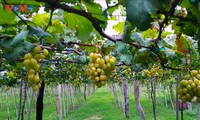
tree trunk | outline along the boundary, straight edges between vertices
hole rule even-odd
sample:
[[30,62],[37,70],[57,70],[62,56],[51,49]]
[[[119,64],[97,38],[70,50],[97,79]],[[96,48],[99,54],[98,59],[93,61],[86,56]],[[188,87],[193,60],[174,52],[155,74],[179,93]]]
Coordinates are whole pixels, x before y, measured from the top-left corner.
[[114,94],[115,100],[117,104],[119,109],[120,109],[120,102],[117,91],[116,84],[115,83],[111,83],[110,85],[111,89],[111,92]]
[[84,84],[84,98],[86,101],[86,97],[88,96],[88,85],[86,84]]
[[134,82],[134,99],[136,103],[136,107],[140,115],[140,119],[143,120],[145,120],[145,115],[142,107],[139,100],[140,95],[139,82],[140,81],[136,80]]
[[128,91],[128,81],[127,83],[124,79],[122,82],[123,89],[124,101],[124,113],[126,118],[129,118],[129,104]]
[[70,98],[72,109],[74,109],[74,99],[73,90],[71,84],[68,85],[69,91],[69,93],[70,97],[69,95]]
[[43,106],[44,108],[43,103],[44,91],[45,85],[44,81],[42,81],[41,88],[39,90],[39,94],[37,98],[36,109],[36,120],[42,120],[43,110]]
[[9,99],[8,90],[6,90],[6,100],[7,112],[7,116],[8,118],[6,119],[10,120],[10,109],[9,111],[10,106]]
[[62,120],[62,111],[61,98],[61,85],[60,83],[57,87],[56,92],[57,100],[56,105],[56,109],[58,117],[58,120]]
[[200,120],[200,103],[198,103],[198,107],[197,114],[197,120]]

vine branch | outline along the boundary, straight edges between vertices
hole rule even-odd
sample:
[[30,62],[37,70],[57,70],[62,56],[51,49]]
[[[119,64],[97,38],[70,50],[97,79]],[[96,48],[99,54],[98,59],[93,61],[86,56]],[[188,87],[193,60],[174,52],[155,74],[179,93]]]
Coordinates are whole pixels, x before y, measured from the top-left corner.
[[96,18],[92,17],[93,16],[89,13],[83,10],[79,10],[75,9],[74,8],[69,6],[65,4],[62,4],[55,0],[37,0],[35,1],[43,2],[49,5],[53,8],[61,9],[68,12],[77,14],[82,16],[89,20],[92,24],[95,29],[97,30],[100,35],[114,42],[121,41],[122,41],[123,37],[122,39],[122,36],[118,37],[114,37],[107,34],[105,32],[101,27],[100,25],[104,23],[104,21],[102,21]]
[[163,59],[160,54],[154,52],[154,55],[155,53],[160,61],[161,67],[169,69],[174,70],[180,71],[182,69],[180,68],[176,68],[168,66],[165,65],[165,61]]
[[174,0],[173,4],[172,2],[172,6],[169,11],[170,12],[166,12],[165,15],[165,19],[161,22],[159,24],[159,34],[155,41],[156,45],[157,43],[161,38],[161,37],[164,27],[165,24],[168,25],[169,19],[169,18],[173,16],[175,11],[176,6],[181,3],[182,0]]

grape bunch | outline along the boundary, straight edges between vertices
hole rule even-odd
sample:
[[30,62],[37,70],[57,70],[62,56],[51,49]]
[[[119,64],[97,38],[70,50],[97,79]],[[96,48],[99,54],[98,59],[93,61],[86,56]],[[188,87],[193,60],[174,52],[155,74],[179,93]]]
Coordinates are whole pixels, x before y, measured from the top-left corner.
[[131,76],[132,74],[132,72],[130,66],[127,66],[125,67],[123,73],[124,71],[125,76]]
[[112,73],[113,72],[115,68],[116,58],[113,56],[109,55],[105,56],[105,58],[103,59],[101,54],[95,53],[90,53],[89,58],[90,56],[90,60],[87,66],[86,71],[86,72],[89,77],[89,79],[93,80],[93,83],[97,85],[97,87],[101,87],[101,86],[105,85],[105,83],[107,79],[108,78],[109,78]]
[[162,77],[163,75],[163,69],[158,67],[159,66],[153,65],[151,69],[150,70],[144,69],[143,71],[145,75],[149,78],[156,77],[154,76],[158,77]]
[[[190,102],[196,95],[197,99],[197,102],[200,102],[200,71],[196,70],[191,70],[190,73],[190,75],[185,75],[183,80],[181,80],[179,85],[177,89],[177,92],[179,96],[179,99],[182,100],[183,103],[188,102]],[[191,78],[193,79],[190,79]]]
[[69,81],[72,85],[73,86],[78,86],[82,83],[83,75],[82,77],[83,73],[83,72],[81,68],[82,67],[77,66],[73,64],[73,66],[74,67],[70,68],[70,72],[69,75],[70,73],[69,77]]
[[33,91],[36,91],[34,92],[39,91],[37,90],[41,87],[39,74],[38,72],[40,68],[40,64],[38,62],[39,60],[44,59],[46,59],[44,58],[48,55],[48,51],[49,50],[45,49],[42,50],[41,46],[36,46],[33,51],[32,53],[28,53],[24,55],[24,59],[23,63],[28,73],[28,85],[31,86],[32,86]]

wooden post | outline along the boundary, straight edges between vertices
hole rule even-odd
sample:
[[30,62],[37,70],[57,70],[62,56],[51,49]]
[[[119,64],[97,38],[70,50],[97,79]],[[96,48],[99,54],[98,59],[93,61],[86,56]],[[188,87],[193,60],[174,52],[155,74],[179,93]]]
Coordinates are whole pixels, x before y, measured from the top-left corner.
[[72,109],[74,109],[74,104],[75,106],[74,102],[74,98],[73,91],[71,84],[68,85],[69,91],[69,93],[70,97],[69,95],[70,98]]
[[11,87],[11,90],[13,90],[13,93],[14,103],[16,114],[16,118],[18,115],[18,111],[16,98],[16,92],[14,88],[12,89]]
[[[24,92],[23,90],[24,94],[24,99],[22,105],[21,118],[21,120],[25,119],[24,118],[24,112],[26,100],[27,96],[26,97],[27,93],[26,95],[27,86],[27,82],[26,81],[28,80],[24,79],[24,84],[25,82],[24,88]],[[26,78],[25,76],[24,78]]]
[[86,97],[88,96],[88,86],[85,82],[84,87],[84,98],[86,101]]
[[197,120],[200,120],[200,103],[198,103],[198,107],[197,114]]
[[119,109],[120,109],[120,102],[117,91],[116,84],[115,83],[111,83],[110,86],[111,91],[115,98],[115,100]]
[[58,120],[62,120],[62,111],[61,98],[61,85],[60,83],[57,87],[56,92],[57,100],[56,105],[56,109],[58,117]]
[[[18,120],[20,120],[20,114],[21,110],[22,96],[22,90],[23,84],[23,80],[21,78],[20,85],[20,99],[18,113]],[[23,76],[23,71],[22,73],[22,78]]]
[[154,120],[158,119],[157,118],[156,111],[156,78],[155,76],[151,82],[151,96],[153,108]]
[[128,91],[128,82],[126,82],[123,78],[122,84],[123,88],[124,102],[124,113],[126,118],[129,118],[129,104]]
[[172,96],[169,86],[167,86],[167,90],[170,98],[170,102],[173,110],[174,110],[174,104],[172,98],[173,100]]
[[[178,95],[176,91],[176,93],[176,120],[179,120],[179,108]],[[176,88],[178,88],[180,79],[180,74],[181,73],[177,74],[176,79]]]
[[35,94],[33,90],[30,103],[28,114],[28,120],[30,120],[30,116],[32,111],[32,107],[34,99],[34,94]]
[[7,112],[7,119],[10,120],[10,109],[9,111],[10,106],[9,99],[8,90],[6,90],[6,100]]
[[62,98],[63,110],[64,114],[63,112],[65,118],[66,116],[66,105],[65,98],[66,100],[65,91],[65,84],[62,84],[61,86],[62,94]]
[[136,80],[134,82],[134,98],[136,105],[136,107],[140,115],[140,119],[143,120],[145,120],[145,115],[142,107],[139,100],[140,95],[139,82],[140,81]]

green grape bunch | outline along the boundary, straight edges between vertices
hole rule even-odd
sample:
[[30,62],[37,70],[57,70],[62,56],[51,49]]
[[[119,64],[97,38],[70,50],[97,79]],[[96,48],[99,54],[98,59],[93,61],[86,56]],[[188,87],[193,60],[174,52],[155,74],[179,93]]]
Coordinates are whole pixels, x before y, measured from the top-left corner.
[[41,86],[39,74],[38,72],[40,68],[40,64],[38,62],[39,60],[44,59],[46,59],[44,58],[48,55],[48,51],[49,50],[45,49],[42,50],[41,46],[36,46],[33,51],[32,53],[28,53],[24,55],[24,59],[23,63],[27,71],[28,75],[28,85],[31,86],[32,86],[33,91],[36,91],[34,92],[38,91],[38,90]]
[[200,102],[200,70],[191,70],[190,73],[190,75],[185,75],[183,80],[181,80],[179,86],[177,88],[177,94],[179,95],[179,99],[182,100],[183,103],[188,102],[189,102],[195,97],[197,97],[197,102]]
[[110,76],[114,70],[115,69],[116,59],[114,56],[109,55],[105,56],[105,58],[103,59],[101,54],[95,53],[90,53],[89,58],[90,56],[90,60],[87,66],[86,71],[86,72],[89,77],[89,79],[93,80],[93,83],[98,86],[96,87],[100,87],[104,85],[105,85],[106,81]]

